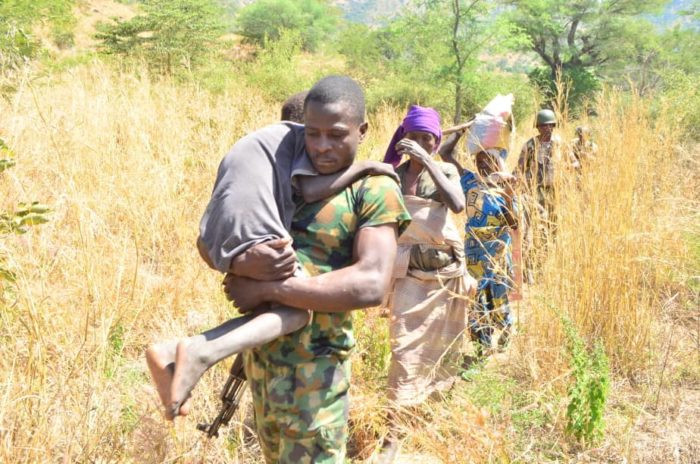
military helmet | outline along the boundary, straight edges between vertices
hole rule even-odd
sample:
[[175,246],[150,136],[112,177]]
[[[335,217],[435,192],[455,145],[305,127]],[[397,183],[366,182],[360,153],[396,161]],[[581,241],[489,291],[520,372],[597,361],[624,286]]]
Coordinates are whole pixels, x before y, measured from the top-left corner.
[[536,126],[548,124],[552,124],[556,125],[557,122],[555,114],[552,110],[548,109],[542,109],[537,113],[536,122]]

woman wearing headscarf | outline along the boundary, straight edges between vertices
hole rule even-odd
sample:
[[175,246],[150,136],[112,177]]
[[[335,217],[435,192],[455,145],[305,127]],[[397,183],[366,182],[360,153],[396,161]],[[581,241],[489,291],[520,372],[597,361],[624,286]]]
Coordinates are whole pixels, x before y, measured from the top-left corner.
[[[449,213],[464,211],[465,199],[459,183],[459,174],[453,165],[434,160],[434,156],[442,137],[439,114],[432,108],[412,106],[390,142],[384,161],[395,166],[400,180],[405,204],[412,217],[411,224],[399,239],[393,287],[385,305],[390,309],[390,332],[392,356],[389,370],[388,395],[393,407],[403,407],[422,403],[433,391],[445,389],[452,385],[455,376],[454,365],[444,361],[457,351],[458,339],[467,327],[468,301],[474,282],[467,274],[460,234]],[[398,447],[394,426],[390,425],[390,434],[385,441],[379,462],[391,462]],[[395,412],[390,412],[390,423],[395,419]]]
[[510,231],[518,226],[514,197],[515,177],[507,173],[505,167],[506,150],[492,148],[475,153],[476,172],[466,170],[453,158],[448,154],[442,158],[454,164],[462,175],[461,183],[466,199],[467,219],[466,224],[465,249],[468,271],[478,282],[476,298],[476,310],[470,318],[470,330],[473,339],[479,342],[477,348],[479,355],[492,346],[492,337],[497,327],[504,330],[498,342],[500,346],[507,343],[513,321],[509,305],[508,294],[513,285]]

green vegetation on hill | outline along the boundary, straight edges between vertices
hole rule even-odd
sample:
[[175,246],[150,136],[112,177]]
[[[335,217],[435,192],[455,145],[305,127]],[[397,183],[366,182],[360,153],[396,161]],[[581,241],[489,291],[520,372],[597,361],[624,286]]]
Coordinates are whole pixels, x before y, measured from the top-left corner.
[[72,10],[74,4],[74,0],[3,0],[0,4],[0,70],[18,65],[27,59],[34,57],[40,48],[39,38],[34,32],[41,22],[47,22],[50,26],[50,38],[55,45],[62,48],[70,47],[73,43],[73,28],[75,24],[75,17]]
[[[686,26],[697,15],[695,7],[671,9],[679,19],[672,29],[658,29],[649,22],[656,14],[670,14],[664,0],[584,1],[575,5],[561,0],[488,2],[484,0],[409,2],[290,0],[227,1],[215,0],[142,0],[129,3],[137,15],[127,20],[116,19],[98,24],[95,36],[100,42],[99,51],[114,57],[122,65],[146,62],[151,70],[195,79],[219,92],[241,75],[275,100],[302,89],[323,73],[343,71],[361,80],[367,90],[371,110],[385,103],[401,106],[417,103],[438,107],[446,120],[460,121],[472,116],[496,93],[515,93],[518,119],[539,104],[552,104],[560,78],[570,111],[584,106],[606,83],[646,93],[658,93],[667,104],[678,105],[685,127],[691,128],[698,118],[691,108],[697,102],[698,84],[697,28]],[[53,42],[60,47],[70,47],[74,23],[74,0],[41,1],[11,0],[0,3],[0,65],[6,71],[37,55],[41,48],[37,27],[48,25]],[[371,26],[342,19],[341,12],[366,19],[365,14],[391,11],[380,25]]]

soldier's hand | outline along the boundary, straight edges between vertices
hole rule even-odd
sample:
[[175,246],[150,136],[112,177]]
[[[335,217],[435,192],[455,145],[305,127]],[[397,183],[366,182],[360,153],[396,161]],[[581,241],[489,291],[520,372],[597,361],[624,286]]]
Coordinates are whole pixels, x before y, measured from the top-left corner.
[[266,281],[283,279],[292,276],[296,268],[296,256],[291,244],[291,239],[278,239],[269,241],[253,246],[245,252],[237,256],[232,262],[230,272],[235,275],[252,279]]

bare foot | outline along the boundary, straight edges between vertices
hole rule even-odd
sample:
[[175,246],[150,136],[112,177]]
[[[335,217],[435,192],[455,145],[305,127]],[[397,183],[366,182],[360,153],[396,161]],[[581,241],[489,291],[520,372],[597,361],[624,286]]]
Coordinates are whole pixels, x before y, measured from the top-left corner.
[[179,342],[176,348],[174,373],[171,386],[170,393],[169,413],[174,417],[180,415],[184,416],[188,414],[189,410],[186,406],[186,402],[189,397],[191,392],[201,377],[212,364],[206,361],[204,356],[198,354],[199,343],[191,338]]
[[[146,361],[154,383],[161,401],[165,409],[165,417],[169,420],[173,419],[170,409],[170,394],[175,365],[175,357],[177,341],[170,341],[150,345],[146,351]],[[186,414],[189,410],[189,405],[186,401],[180,408],[181,413]]]

